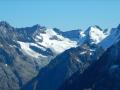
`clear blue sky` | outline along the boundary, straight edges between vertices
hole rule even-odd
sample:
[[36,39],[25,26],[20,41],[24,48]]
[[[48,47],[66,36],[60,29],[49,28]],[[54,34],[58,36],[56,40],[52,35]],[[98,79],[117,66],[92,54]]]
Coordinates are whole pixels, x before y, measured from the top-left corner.
[[103,28],[107,28],[116,27],[120,22],[120,1],[118,0],[0,0],[0,20],[4,20],[8,22],[12,25],[16,27],[20,27],[29,26],[36,24],[38,24],[49,27],[56,27],[62,30],[68,30],[81,28],[82,29],[87,29],[88,27],[89,26],[94,25],[98,25]]

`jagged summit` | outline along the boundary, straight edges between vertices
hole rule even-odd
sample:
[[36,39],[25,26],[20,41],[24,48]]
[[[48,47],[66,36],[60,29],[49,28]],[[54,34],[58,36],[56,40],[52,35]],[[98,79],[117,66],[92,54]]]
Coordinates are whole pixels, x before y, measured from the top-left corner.
[[12,27],[8,22],[4,21],[0,21],[0,28],[1,26],[7,28],[12,28]]
[[5,21],[0,21],[0,25],[9,25],[9,23]]
[[47,28],[45,26],[41,26],[40,24],[36,24],[31,27],[33,27],[37,29]]
[[101,27],[97,25],[92,25],[94,26],[90,26],[87,30],[92,30],[90,29],[94,28],[98,29],[102,31],[102,28]]
[[86,41],[90,44],[97,44],[103,40],[106,36],[104,33],[104,32],[99,26],[95,25],[96,26],[91,26],[84,32]]
[[120,23],[117,28],[120,29]]

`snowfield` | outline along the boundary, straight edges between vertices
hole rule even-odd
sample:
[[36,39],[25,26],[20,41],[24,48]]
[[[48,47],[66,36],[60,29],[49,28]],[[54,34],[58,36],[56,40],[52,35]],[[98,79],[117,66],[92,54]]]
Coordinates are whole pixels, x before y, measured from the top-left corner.
[[[67,49],[71,48],[72,47],[76,47],[77,46],[77,42],[75,41],[73,41],[67,38],[65,38],[61,35],[59,35],[54,31],[52,30],[54,29],[48,29],[44,32],[46,33],[40,33],[37,37],[36,35],[35,41],[37,41],[36,43],[45,47],[48,48],[53,49],[51,50],[58,54],[61,53]],[[41,42],[38,41],[40,40],[36,40],[39,38],[42,39],[40,38],[41,36],[43,41]]]

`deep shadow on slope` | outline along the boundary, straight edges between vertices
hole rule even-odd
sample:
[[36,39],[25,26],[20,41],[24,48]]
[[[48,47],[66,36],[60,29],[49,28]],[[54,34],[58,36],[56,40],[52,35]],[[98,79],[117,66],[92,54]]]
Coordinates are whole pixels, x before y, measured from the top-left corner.
[[99,60],[94,63],[89,67],[85,71],[83,74],[79,74],[79,72],[78,72],[74,75],[62,85],[62,87],[58,90],[120,90],[120,40],[119,42],[108,49]]

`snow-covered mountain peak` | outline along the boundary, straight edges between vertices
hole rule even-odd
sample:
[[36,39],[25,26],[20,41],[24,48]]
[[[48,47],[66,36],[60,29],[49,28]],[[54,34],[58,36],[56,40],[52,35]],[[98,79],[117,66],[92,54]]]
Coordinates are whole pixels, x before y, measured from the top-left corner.
[[95,25],[91,26],[86,30],[86,32],[95,31],[103,31],[99,26]]
[[97,44],[103,40],[106,36],[103,31],[102,29],[97,26],[92,26],[88,28],[85,32],[87,37],[89,37],[91,45],[92,44]]
[[57,33],[52,29],[54,28],[47,28],[45,31],[47,35],[52,36],[53,35],[57,35]]
[[77,43],[78,42],[73,41],[68,38],[66,38],[54,31],[55,30],[51,28],[47,28],[43,31],[45,32],[43,33],[40,32],[37,36],[36,34],[35,40],[37,44],[38,42],[38,44],[43,46],[47,48],[49,48],[56,53],[60,53],[67,49],[68,49],[72,47],[76,47]]
[[81,39],[83,37],[85,37],[85,35],[84,31],[80,31],[80,35]]

